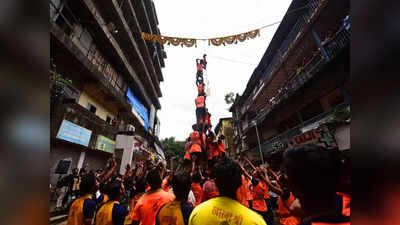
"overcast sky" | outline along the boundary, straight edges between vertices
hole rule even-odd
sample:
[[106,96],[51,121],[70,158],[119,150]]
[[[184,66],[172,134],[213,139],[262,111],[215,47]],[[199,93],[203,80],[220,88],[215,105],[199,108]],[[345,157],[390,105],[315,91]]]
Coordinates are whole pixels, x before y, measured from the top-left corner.
[[[161,84],[162,98],[160,98],[162,108],[158,113],[161,125],[159,138],[174,137],[178,140],[183,140],[190,135],[192,124],[196,122],[194,100],[197,94],[197,88],[195,84],[196,63],[194,59],[202,57],[203,53],[207,53],[207,67],[210,91],[210,95],[207,99],[206,104],[211,114],[213,129],[221,118],[233,116],[228,110],[229,106],[224,102],[224,94],[231,92],[242,94],[250,77],[268,46],[279,24],[261,30],[259,37],[235,44],[224,46],[208,46],[208,42],[199,42],[197,48],[164,45],[167,56],[165,62],[166,66],[162,69],[164,80]],[[167,36],[197,38],[210,38],[231,35],[249,31],[281,20],[290,4],[291,0],[203,0],[199,1],[189,0],[153,0],[156,8],[161,34]]]

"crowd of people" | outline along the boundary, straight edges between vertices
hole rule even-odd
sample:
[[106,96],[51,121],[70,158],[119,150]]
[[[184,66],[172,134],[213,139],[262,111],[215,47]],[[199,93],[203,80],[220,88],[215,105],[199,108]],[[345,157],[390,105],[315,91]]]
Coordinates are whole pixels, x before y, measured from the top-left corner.
[[[81,176],[78,195],[71,205],[68,214],[68,225],[88,224],[105,225],[139,224],[146,225],[158,224],[163,225],[175,224],[179,225],[216,224],[279,224],[286,225],[309,224],[349,224],[350,208],[350,186],[349,159],[345,157],[338,151],[330,150],[314,145],[306,145],[287,150],[284,154],[284,159],[279,171],[272,170],[268,163],[255,166],[247,157],[240,157],[233,159],[223,155],[207,162],[207,166],[203,168],[195,166],[194,160],[188,168],[183,158],[175,168],[171,158],[168,167],[163,164],[154,165],[149,161],[143,165],[137,164],[134,169],[127,165],[125,174],[121,175],[116,172],[117,165],[114,158],[102,174],[91,171]],[[128,192],[129,204],[125,205],[120,202]]]
[[[274,170],[266,163],[257,165],[244,156],[240,156],[234,159],[227,156],[224,142],[225,138],[221,134],[217,139],[211,129],[210,115],[205,104],[203,71],[207,64],[205,56],[197,62],[196,84],[198,88],[198,95],[195,101],[197,122],[192,126],[193,130],[187,139],[185,147],[186,154],[175,167],[173,158],[169,159],[169,169],[163,162],[155,165],[149,160],[142,164],[136,163],[133,169],[129,164],[125,166],[126,172],[122,175],[117,172],[117,164],[115,158],[110,159],[104,171],[103,170],[84,172],[78,175],[79,186],[76,198],[69,208],[67,225],[184,225],[245,225],[249,224],[262,225],[334,224],[341,225],[350,224],[350,187],[349,160],[338,150],[329,150],[317,145],[304,145],[285,151],[283,160],[278,170]],[[74,170],[72,177],[76,177],[77,170]],[[121,200],[128,198],[128,205]]]

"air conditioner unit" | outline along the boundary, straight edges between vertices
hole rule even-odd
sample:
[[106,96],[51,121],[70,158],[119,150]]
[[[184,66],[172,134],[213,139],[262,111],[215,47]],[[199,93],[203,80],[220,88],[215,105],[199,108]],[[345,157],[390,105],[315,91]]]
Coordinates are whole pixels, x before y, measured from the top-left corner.
[[126,131],[130,131],[134,132],[135,131],[135,127],[133,125],[129,124],[126,126]]

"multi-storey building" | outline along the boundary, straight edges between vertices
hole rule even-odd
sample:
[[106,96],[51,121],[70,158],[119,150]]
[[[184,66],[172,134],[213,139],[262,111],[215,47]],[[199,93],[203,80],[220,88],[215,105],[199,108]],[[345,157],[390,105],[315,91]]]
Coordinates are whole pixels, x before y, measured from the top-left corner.
[[50,166],[51,182],[56,183],[57,174],[62,170],[59,164],[68,165],[69,171],[73,168],[81,168],[87,164],[89,170],[103,169],[108,158],[114,154],[119,157],[116,153],[116,134],[129,133],[135,137],[135,146],[137,150],[137,159],[154,158],[161,150],[158,138],[160,122],[157,117],[157,110],[162,109],[159,100],[161,96],[160,83],[163,79],[161,68],[165,66],[164,61],[166,54],[162,46],[156,43],[146,43],[141,37],[141,32],[159,34],[158,22],[153,1],[149,0],[128,1],[122,0],[96,1],[92,0],[51,0],[50,5],[51,85],[52,98],[51,107],[51,141]]
[[234,138],[234,143],[237,147],[237,154],[244,152],[258,160],[261,154],[259,148],[265,157],[272,152],[289,148],[299,144],[310,143],[324,144],[328,147],[339,145],[339,149],[349,149],[349,113],[350,107],[349,44],[350,32],[349,9],[349,1],[343,0],[334,1],[318,0],[293,0],[289,8],[261,60],[251,76],[244,92],[236,97],[235,101],[230,110],[233,114]]
[[219,121],[214,130],[217,139],[222,135],[224,135],[225,139],[225,144],[226,154],[229,156],[234,156],[236,151],[236,149],[233,143],[233,134],[234,136],[232,125],[232,118],[230,117],[228,118],[220,118]]

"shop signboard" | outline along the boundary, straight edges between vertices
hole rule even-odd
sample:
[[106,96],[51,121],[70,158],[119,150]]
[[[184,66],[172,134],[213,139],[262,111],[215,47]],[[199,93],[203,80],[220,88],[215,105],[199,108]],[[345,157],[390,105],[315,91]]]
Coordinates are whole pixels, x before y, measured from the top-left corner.
[[127,99],[129,103],[132,107],[132,110],[135,110],[140,117],[144,122],[144,126],[147,132],[149,128],[149,115],[148,110],[136,97],[130,88],[128,88],[126,94]]
[[73,123],[69,121],[64,119],[61,125],[57,135],[57,138],[88,147],[92,131]]
[[115,141],[112,140],[101,135],[98,135],[98,136],[96,144],[96,149],[114,154],[115,146]]
[[330,149],[337,148],[337,144],[335,139],[333,135],[330,133],[328,128],[324,125],[316,129],[310,130],[306,132],[289,139],[288,144],[291,148],[295,147],[296,146],[308,144],[314,144],[322,146],[328,149]]

